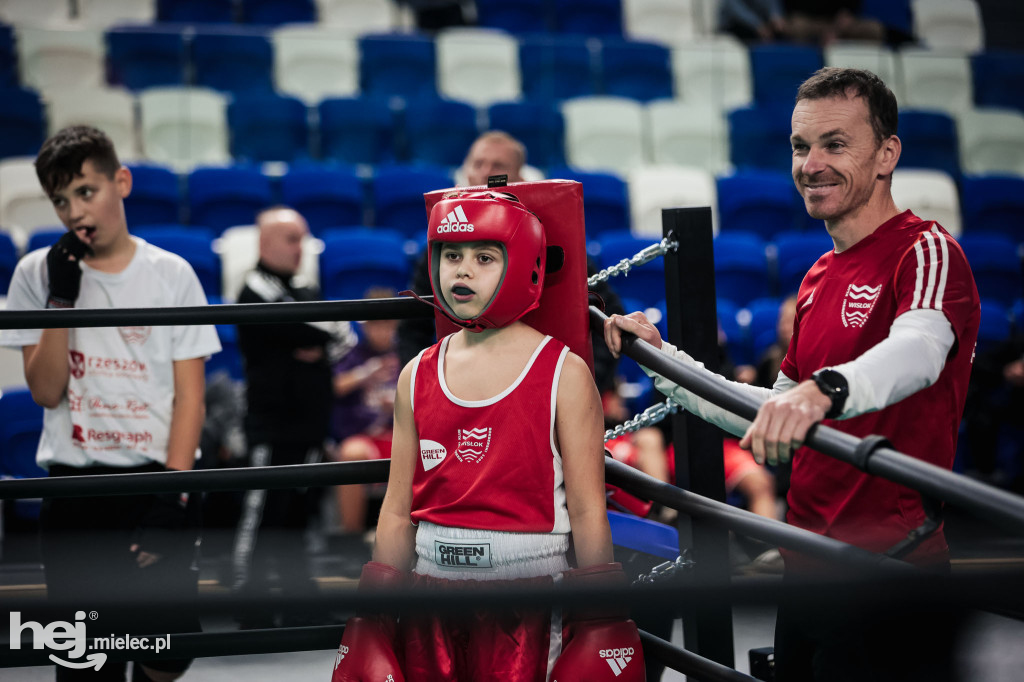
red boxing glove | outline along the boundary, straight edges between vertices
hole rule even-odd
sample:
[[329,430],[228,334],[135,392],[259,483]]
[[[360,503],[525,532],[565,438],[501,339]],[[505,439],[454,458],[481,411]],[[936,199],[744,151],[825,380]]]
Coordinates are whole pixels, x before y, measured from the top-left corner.
[[643,652],[637,628],[632,620],[618,621],[585,621],[573,624],[569,643],[565,646],[552,671],[551,682],[643,682],[646,678]]
[[[386,615],[354,616],[348,620],[336,657],[332,682],[406,682],[396,652],[396,636],[397,624],[393,616]],[[399,585],[404,582],[405,573],[387,564],[371,561],[363,566],[359,587],[360,591],[377,590]]]
[[[620,607],[595,607],[566,613],[563,650],[552,671],[551,682],[601,681],[605,680],[619,682],[643,682],[646,678],[642,646],[635,623],[629,619],[627,609]],[[628,584],[619,562],[566,571],[563,575],[564,584],[599,587],[622,586]]]

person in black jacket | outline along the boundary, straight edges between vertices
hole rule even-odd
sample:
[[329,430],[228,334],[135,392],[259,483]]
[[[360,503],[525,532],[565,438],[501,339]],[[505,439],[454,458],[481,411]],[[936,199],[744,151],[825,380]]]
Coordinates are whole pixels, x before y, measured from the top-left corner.
[[[245,428],[250,466],[271,466],[320,462],[328,433],[332,392],[330,356],[340,346],[352,347],[354,336],[348,323],[292,323],[238,327],[238,345],[243,358],[247,384]],[[315,591],[306,559],[304,536],[311,505],[307,488],[276,490],[251,489],[245,496],[233,553],[235,591],[254,596],[267,592],[271,563],[275,564],[283,593],[304,596]],[[298,275],[308,226],[304,218],[292,208],[277,205],[259,213],[256,220],[259,231],[259,262],[247,276],[238,303],[255,303],[310,301],[320,300],[319,287]],[[273,614],[267,612],[240,617],[242,627],[273,627]],[[294,623],[302,619],[285,616],[284,621]]]

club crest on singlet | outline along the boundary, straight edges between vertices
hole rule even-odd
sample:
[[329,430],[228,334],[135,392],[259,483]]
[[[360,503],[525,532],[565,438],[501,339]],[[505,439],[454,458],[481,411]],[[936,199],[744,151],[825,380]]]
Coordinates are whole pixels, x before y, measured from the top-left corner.
[[420,439],[420,452],[422,465],[425,471],[429,471],[441,463],[445,458],[447,454],[447,449],[441,444],[432,440]]
[[882,285],[874,286],[850,284],[847,290],[842,303],[841,318],[844,326],[862,328],[866,322],[876,302],[881,290]]
[[492,429],[489,427],[473,429],[458,429],[458,446],[454,456],[461,462],[475,463],[481,461],[489,448],[492,435]]

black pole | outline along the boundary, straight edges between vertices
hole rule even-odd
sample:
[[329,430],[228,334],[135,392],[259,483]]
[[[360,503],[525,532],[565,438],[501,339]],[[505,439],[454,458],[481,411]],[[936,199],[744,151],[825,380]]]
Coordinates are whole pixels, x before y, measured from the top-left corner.
[[[715,372],[719,356],[714,274],[713,233],[710,207],[662,209],[663,236],[677,241],[680,247],[665,254],[665,273],[668,340]],[[721,430],[690,413],[678,412],[672,418],[676,481],[678,487],[721,503],[725,502],[725,484]],[[683,630],[687,649],[731,668],[734,662],[731,604],[724,602],[716,604],[704,604],[683,611]],[[710,524],[694,524],[691,517],[680,515],[679,520],[680,545],[692,547],[695,563],[694,573],[701,582],[728,581],[730,575],[728,531],[722,527]]]

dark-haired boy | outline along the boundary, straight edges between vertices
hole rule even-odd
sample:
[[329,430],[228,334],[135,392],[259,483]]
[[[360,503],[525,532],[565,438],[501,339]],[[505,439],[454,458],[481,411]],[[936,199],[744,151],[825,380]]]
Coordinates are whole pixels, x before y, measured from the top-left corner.
[[[211,326],[124,326],[116,327],[4,331],[2,344],[22,348],[26,379],[35,401],[47,409],[36,461],[54,477],[192,469],[204,416],[204,358],[221,349]],[[63,129],[45,142],[36,159],[37,175],[67,233],[51,248],[28,253],[18,264],[8,294],[7,309],[177,307],[207,304],[195,272],[184,260],[129,234],[123,202],[132,188],[131,172],[121,165],[110,139],[97,128],[77,126]],[[198,621],[180,608],[197,585],[192,566],[199,524],[186,495],[169,493],[45,499],[40,521],[41,544],[49,597],[56,602],[96,611],[100,619],[88,622],[91,636],[178,632],[198,629]],[[156,660],[134,665],[132,680],[166,682],[181,676],[190,660]],[[57,667],[57,679],[124,679],[125,662],[107,661],[98,670]],[[162,601],[167,610],[146,608],[146,602]]]

